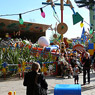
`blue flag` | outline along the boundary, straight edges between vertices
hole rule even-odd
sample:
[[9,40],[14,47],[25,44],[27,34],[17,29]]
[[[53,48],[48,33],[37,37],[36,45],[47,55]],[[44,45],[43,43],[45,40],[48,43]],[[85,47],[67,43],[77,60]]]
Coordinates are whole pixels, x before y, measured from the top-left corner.
[[87,39],[86,35],[85,34],[85,30],[84,26],[82,31],[81,38],[81,44],[83,42],[84,44]]

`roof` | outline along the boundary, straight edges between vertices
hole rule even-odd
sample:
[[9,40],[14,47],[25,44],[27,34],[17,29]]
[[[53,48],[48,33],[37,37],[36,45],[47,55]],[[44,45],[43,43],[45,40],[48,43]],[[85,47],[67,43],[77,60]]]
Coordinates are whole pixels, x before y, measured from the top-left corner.
[[[39,33],[44,32],[51,26],[49,25],[41,24],[28,22],[24,22],[24,24],[23,25],[19,24],[19,21],[7,19],[4,19],[0,18],[0,34],[2,35],[5,33],[11,33],[20,31],[21,33],[28,32],[28,33],[35,32],[41,32]],[[1,33],[1,31],[2,31],[2,32]],[[3,34],[2,33],[3,31]]]

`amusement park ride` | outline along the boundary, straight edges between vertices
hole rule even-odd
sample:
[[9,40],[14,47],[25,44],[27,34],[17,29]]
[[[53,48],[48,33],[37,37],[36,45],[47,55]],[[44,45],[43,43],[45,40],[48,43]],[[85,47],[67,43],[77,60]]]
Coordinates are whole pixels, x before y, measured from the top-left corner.
[[60,35],[61,33],[61,41],[60,48],[61,46],[60,51],[60,53],[64,53],[64,49],[65,47],[63,40],[63,33],[64,35],[67,31],[68,29],[68,25],[67,27],[66,23],[63,22],[63,14],[64,6],[69,6],[73,12],[73,16],[72,14],[73,20],[73,24],[75,24],[81,21],[83,21],[83,19],[79,13],[77,12],[75,12],[74,8],[70,0],[67,0],[65,3],[67,4],[64,4],[64,0],[60,0],[60,3],[56,3],[52,1],[54,0],[47,0],[46,2],[42,2],[42,4],[51,5],[51,6],[53,9],[56,15],[55,6],[55,5],[59,5],[60,6],[61,14],[61,24],[60,22],[57,26],[57,31]]

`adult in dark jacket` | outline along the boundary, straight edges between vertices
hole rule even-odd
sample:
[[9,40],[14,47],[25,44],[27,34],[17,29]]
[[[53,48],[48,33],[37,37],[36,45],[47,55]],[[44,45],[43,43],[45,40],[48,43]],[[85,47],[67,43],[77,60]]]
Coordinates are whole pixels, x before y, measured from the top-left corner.
[[37,92],[36,90],[35,92],[35,79],[37,75],[38,75],[37,82],[37,83],[41,85],[41,87],[47,90],[48,89],[48,85],[43,75],[42,74],[38,74],[39,69],[40,69],[40,67],[39,63],[35,62],[37,63],[33,63],[32,66],[32,71],[27,73],[26,74],[24,78],[24,80],[23,85],[27,87],[26,94],[27,95],[38,95]]
[[86,73],[88,77],[87,76],[88,80],[88,85],[90,82],[90,69],[91,61],[89,56],[90,55],[86,53],[85,57],[83,59],[83,83],[85,86],[86,82]]

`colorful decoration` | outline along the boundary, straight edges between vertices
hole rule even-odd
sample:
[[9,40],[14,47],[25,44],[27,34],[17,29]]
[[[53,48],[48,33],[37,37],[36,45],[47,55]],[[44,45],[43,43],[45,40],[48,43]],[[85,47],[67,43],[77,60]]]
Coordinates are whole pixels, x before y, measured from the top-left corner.
[[81,21],[83,21],[83,19],[81,15],[77,12],[74,14],[73,15],[73,23],[74,25]]
[[14,91],[14,95],[16,95],[16,91]]
[[93,33],[93,29],[90,29],[89,33],[92,34]]
[[43,47],[51,45],[50,44],[50,43],[49,39],[44,36],[43,36],[39,38],[38,41],[39,46]]
[[81,29],[84,25],[83,22],[80,23]]
[[45,17],[45,13],[44,13],[42,8],[40,8],[41,12],[41,15],[44,19]]
[[[11,90],[10,92],[9,90],[8,95],[14,95],[11,93],[13,93]],[[16,95],[16,91],[14,91],[14,94],[15,95]]]
[[9,90],[8,95],[12,95],[12,91],[10,91]]
[[64,23],[59,23],[57,27],[57,32],[60,34],[65,34],[67,32],[68,28],[68,26]]
[[41,70],[41,72],[45,73],[46,71],[47,73],[47,68],[46,67],[42,67]]
[[21,14],[19,14],[19,22],[22,26],[23,23],[23,20],[21,16]]
[[93,53],[94,55],[95,49],[95,43],[90,43],[89,41],[88,46],[88,51],[92,57]]

